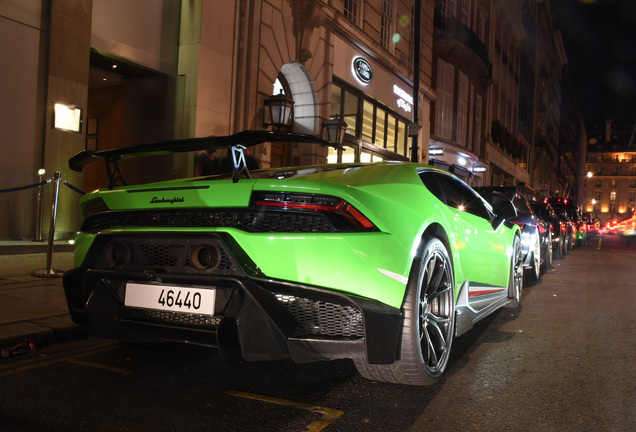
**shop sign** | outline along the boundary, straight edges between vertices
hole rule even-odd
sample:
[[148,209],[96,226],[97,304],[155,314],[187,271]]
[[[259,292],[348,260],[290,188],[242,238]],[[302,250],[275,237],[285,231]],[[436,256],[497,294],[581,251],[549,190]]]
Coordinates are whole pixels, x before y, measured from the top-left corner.
[[412,95],[397,85],[393,85],[393,91],[396,96],[398,96],[397,105],[401,108],[406,112],[411,112],[413,104],[413,99]]
[[356,57],[353,61],[353,70],[356,77],[361,83],[366,84],[370,83],[373,78],[373,72],[371,66],[364,58],[360,57]]
[[429,148],[429,156],[440,156],[444,155],[444,149],[442,148]]
[[473,173],[481,173],[486,172],[486,167],[484,166],[473,166]]

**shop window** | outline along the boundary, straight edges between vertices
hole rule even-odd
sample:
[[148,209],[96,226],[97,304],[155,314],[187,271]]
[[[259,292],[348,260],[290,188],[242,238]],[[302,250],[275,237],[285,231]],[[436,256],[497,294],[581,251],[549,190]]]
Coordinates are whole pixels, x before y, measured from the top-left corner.
[[[331,117],[337,115],[344,119],[347,123],[346,135],[358,138],[358,142],[370,156],[356,158],[354,151],[344,153],[340,156],[334,152],[329,154],[328,159],[329,163],[340,162],[354,162],[358,160],[374,161],[392,159],[403,160],[407,158],[408,141],[407,130],[408,120],[372,99],[367,99],[364,94],[357,95],[354,90],[349,91],[344,85],[333,83],[332,90]],[[354,140],[350,140],[351,145],[359,149]],[[386,150],[377,150],[376,146]],[[344,145],[347,146],[346,139]]]
[[407,157],[407,150],[408,144],[407,142],[406,123],[398,120],[396,124],[396,153],[402,156]]
[[363,103],[362,133],[361,135],[362,139],[368,142],[373,142],[374,116],[374,105],[368,101],[364,100]]
[[376,108],[376,121],[375,138],[374,143],[379,146],[385,147],[385,129],[386,115],[385,111],[379,108]]
[[385,148],[390,151],[395,152],[396,150],[396,146],[395,142],[396,136],[396,118],[389,114],[387,114],[386,131],[386,143]]
[[344,103],[343,120],[348,124],[347,132],[355,135],[357,131],[357,127],[358,109],[359,98],[355,96],[351,93],[347,91],[344,91]]
[[362,151],[360,157],[360,162],[365,163],[378,162],[386,160],[383,156],[377,153],[369,151]]

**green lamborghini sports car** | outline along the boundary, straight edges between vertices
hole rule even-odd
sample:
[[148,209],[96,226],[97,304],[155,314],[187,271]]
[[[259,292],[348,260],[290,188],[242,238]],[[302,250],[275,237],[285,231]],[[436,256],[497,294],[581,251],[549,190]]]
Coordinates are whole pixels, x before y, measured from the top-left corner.
[[[298,362],[351,358],[361,374],[372,380],[419,385],[434,383],[446,369],[453,338],[469,331],[475,322],[500,308],[519,306],[523,281],[519,227],[494,214],[491,207],[463,181],[446,171],[423,164],[388,162],[373,164],[325,165],[248,171],[242,149],[259,143],[284,141],[332,145],[311,135],[245,131],[234,135],[149,144],[99,152],[80,152],[69,161],[75,171],[93,161],[104,159],[109,167],[110,187],[87,194],[81,201],[82,227],[75,240],[75,267],[64,274],[64,289],[73,321],[89,326],[95,336],[134,342],[182,342],[229,350],[248,361],[289,359]],[[120,185],[119,159],[208,148],[228,148],[232,157],[232,173],[132,186]]]

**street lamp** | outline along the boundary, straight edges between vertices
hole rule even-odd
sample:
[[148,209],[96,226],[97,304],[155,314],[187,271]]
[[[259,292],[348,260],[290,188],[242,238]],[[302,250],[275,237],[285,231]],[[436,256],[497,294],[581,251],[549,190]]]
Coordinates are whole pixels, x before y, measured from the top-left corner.
[[294,101],[281,90],[279,94],[270,96],[264,103],[269,112],[269,123],[264,121],[264,126],[274,126],[278,130],[289,125],[292,117]]
[[346,129],[348,125],[344,120],[340,119],[338,115],[336,115],[323,123],[323,134],[326,135],[325,139],[333,144],[342,145],[343,140]]

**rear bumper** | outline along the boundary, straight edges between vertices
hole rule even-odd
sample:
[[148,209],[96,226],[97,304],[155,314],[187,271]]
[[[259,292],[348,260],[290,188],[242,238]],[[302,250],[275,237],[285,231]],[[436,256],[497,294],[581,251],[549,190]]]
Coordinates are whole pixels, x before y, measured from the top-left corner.
[[[115,338],[130,342],[171,342],[192,343],[222,349],[238,350],[243,359],[251,361],[290,359],[297,363],[344,358],[366,358],[371,364],[391,364],[397,359],[402,322],[401,310],[381,303],[311,286],[270,279],[253,274],[248,275],[241,265],[233,266],[232,271],[216,272],[162,272],[158,269],[142,271],[124,268],[105,268],[98,258],[103,243],[95,242],[83,266],[64,273],[64,289],[70,313],[74,322],[87,325],[96,337]],[[126,285],[131,282],[172,286],[195,287],[214,290],[216,295],[214,316],[128,307],[124,304]],[[230,260],[237,260],[235,255],[228,249]]]

